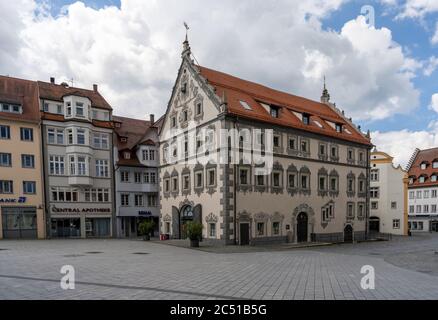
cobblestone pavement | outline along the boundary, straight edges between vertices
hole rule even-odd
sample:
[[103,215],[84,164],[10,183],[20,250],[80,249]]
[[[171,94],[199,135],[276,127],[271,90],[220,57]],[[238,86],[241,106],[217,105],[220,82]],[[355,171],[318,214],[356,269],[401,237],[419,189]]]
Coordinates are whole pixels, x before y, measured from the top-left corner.
[[[274,251],[231,253],[212,253],[149,242],[124,240],[60,240],[38,241],[0,241],[0,299],[296,299],[438,299],[438,246],[438,235],[426,235],[384,242],[379,242]],[[363,290],[359,284],[363,275],[359,272],[364,264],[374,266],[376,275],[375,290]],[[62,265],[71,265],[75,268],[76,286],[75,290],[62,290],[60,284]]]

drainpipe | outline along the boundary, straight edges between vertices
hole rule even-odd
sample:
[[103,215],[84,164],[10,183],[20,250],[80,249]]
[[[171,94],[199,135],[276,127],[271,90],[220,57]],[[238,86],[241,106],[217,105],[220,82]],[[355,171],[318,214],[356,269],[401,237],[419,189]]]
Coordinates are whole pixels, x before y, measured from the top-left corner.
[[[234,226],[234,245],[237,245],[237,220],[236,222],[237,216],[237,198],[236,200],[237,194],[236,188],[237,182],[236,184],[237,174],[237,165],[235,162],[233,165],[233,196],[234,204],[233,202],[234,208],[234,214],[233,218]],[[239,127],[237,123],[237,119],[233,120],[234,125],[234,129],[238,129]],[[238,139],[237,143],[235,140],[235,144],[236,142],[238,147],[240,144],[240,140]],[[240,154],[240,153],[241,152],[237,153]]]
[[370,206],[369,202],[370,202],[370,156],[370,148],[367,148],[367,172],[366,176],[367,180],[367,185],[366,202],[365,206],[366,210],[365,229],[365,239],[368,240],[369,231],[368,233],[369,225],[369,220]]
[[[42,173],[41,171],[42,179],[42,189],[43,209],[43,215],[45,227],[45,235],[47,239],[51,239],[51,219],[49,209],[49,203],[50,199],[48,198],[49,192],[44,192],[49,189],[48,182],[47,171],[46,167],[47,161],[46,157],[48,153],[44,151],[48,149],[47,148],[44,129],[45,129],[44,124],[40,120],[41,142],[40,146],[41,150],[41,155]],[[42,99],[42,105],[44,106],[46,100]]]

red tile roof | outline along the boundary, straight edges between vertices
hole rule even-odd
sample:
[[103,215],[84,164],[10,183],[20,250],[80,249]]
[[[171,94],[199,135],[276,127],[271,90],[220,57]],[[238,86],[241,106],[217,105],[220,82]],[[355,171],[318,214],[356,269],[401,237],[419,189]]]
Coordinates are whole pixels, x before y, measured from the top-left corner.
[[[358,143],[371,146],[370,139],[361,133],[355,128],[343,117],[331,107],[326,104],[290,94],[273,89],[217,71],[200,66],[198,66],[201,75],[215,88],[217,96],[222,97],[224,94],[228,105],[228,113],[240,117],[252,119],[282,126],[291,127],[298,129]],[[260,103],[277,106],[281,108],[280,113],[278,118],[273,118]],[[304,113],[311,115],[311,121],[309,125],[305,125],[293,112]],[[341,124],[352,134],[348,134],[344,129],[340,134],[323,120]],[[247,110],[240,105],[240,101],[244,101],[250,106],[252,110]],[[322,128],[315,123],[314,120],[318,121],[322,126]]]
[[103,109],[111,111],[112,109],[111,107],[101,94],[97,91],[79,88],[65,86],[61,85],[38,81],[38,83],[40,98],[49,100],[58,101],[63,101],[63,97],[70,95],[81,96],[90,99],[92,107]]
[[[123,117],[117,116],[113,116],[113,121],[121,124],[119,128],[116,124],[114,127],[115,132],[118,137],[117,146],[119,150],[129,149],[130,150],[136,146],[144,136],[151,125],[150,121],[143,120]],[[126,143],[120,141],[120,137],[124,137],[128,139]]]
[[[409,187],[421,187],[438,186],[438,182],[432,182],[430,177],[434,174],[438,174],[438,169],[434,169],[432,165],[434,161],[438,161],[438,148],[431,148],[433,149],[420,150],[417,155],[413,161],[408,173],[409,177],[414,177],[414,181],[413,184],[410,184]],[[421,176],[426,176],[426,179],[424,183],[420,183],[418,178]],[[426,169],[421,169],[421,163],[427,163]]]
[[40,118],[38,94],[38,90],[36,82],[20,79],[10,77],[0,76],[0,102],[21,104],[23,112],[24,113],[20,114],[5,112],[0,112],[0,118],[13,120],[17,120],[33,122],[39,122]]

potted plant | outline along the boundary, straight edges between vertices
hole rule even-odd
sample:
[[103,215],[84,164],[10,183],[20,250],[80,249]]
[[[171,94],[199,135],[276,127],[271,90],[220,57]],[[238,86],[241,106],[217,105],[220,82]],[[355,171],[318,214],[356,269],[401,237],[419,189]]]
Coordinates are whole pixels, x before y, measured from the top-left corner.
[[147,220],[140,223],[139,228],[140,233],[145,241],[149,241],[150,239],[150,235],[153,230],[155,225],[153,221],[147,221]]
[[190,240],[190,247],[199,247],[199,242],[202,237],[202,232],[203,226],[201,223],[197,222],[188,222],[186,225],[186,229],[187,235]]

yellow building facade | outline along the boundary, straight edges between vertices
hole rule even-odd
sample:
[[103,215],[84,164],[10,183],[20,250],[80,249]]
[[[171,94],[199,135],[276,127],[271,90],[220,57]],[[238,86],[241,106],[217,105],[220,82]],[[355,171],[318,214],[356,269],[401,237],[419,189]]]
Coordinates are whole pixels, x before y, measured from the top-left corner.
[[41,163],[42,156],[41,145],[41,136],[38,103],[37,87],[34,82],[6,77],[0,77],[0,217],[0,239],[45,239],[44,198]]

